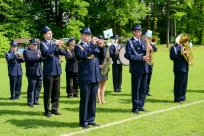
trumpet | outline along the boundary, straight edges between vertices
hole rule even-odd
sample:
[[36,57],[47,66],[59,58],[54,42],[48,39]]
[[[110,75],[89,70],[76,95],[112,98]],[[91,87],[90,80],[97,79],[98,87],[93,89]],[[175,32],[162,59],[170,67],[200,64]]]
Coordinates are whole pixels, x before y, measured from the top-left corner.
[[15,55],[21,59],[24,59],[23,54],[16,52]]
[[61,49],[62,45],[66,45],[65,44],[63,40],[60,40],[52,38],[52,39],[55,43],[57,45],[58,49]]

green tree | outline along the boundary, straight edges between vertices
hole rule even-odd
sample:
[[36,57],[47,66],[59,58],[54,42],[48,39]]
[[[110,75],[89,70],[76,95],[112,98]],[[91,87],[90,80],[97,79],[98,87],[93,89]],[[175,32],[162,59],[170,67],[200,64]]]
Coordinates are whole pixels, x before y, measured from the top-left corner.
[[96,1],[91,0],[87,0],[87,1],[90,5],[88,8],[89,15],[85,17],[85,23],[86,25],[91,27],[92,31],[93,30],[95,35],[102,34],[102,30],[103,31],[107,29],[112,28],[114,33],[116,33],[120,35],[126,35],[128,31],[129,32],[131,31],[132,25],[137,24],[135,23],[140,23],[142,19],[146,16],[147,9],[145,4],[137,1],[137,0],[134,1],[130,0],[94,0]]
[[30,31],[33,24],[31,20],[31,15],[30,15],[26,12],[29,10],[26,4],[26,3],[21,0],[0,0],[0,30],[3,34],[4,36],[9,38],[9,40],[14,39],[12,38],[30,37],[31,35]]
[[8,37],[7,39],[3,34],[4,33],[0,33],[0,58],[4,58],[5,56],[5,52],[8,51],[10,46],[9,45]]

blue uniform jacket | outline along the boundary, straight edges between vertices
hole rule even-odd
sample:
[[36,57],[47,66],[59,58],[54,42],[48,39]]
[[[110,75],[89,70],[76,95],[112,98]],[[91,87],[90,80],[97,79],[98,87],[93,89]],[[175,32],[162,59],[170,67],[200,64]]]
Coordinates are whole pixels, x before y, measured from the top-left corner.
[[73,49],[70,51],[66,51],[66,55],[65,56],[66,60],[66,64],[65,71],[67,72],[78,73],[78,65],[75,59],[74,58],[74,50]]
[[55,44],[52,40],[50,45],[46,40],[45,40],[40,43],[40,49],[43,60],[43,75],[46,76],[56,76],[61,74],[62,72],[61,65],[59,61],[59,55],[65,55],[66,53],[66,51],[62,49],[58,49],[56,44]]
[[110,57],[112,58],[113,64],[113,65],[117,65],[117,60],[119,60],[119,54],[116,55],[116,53],[115,55],[116,49],[114,45],[111,45],[109,51],[110,49]]
[[23,55],[24,55],[26,70],[26,75],[29,76],[42,76],[42,67],[41,65],[42,57],[38,55],[37,50],[32,50],[29,48],[25,50],[24,49]]
[[[141,38],[140,40],[140,44],[132,37],[131,39],[127,41],[125,49],[126,50],[125,57],[126,58],[130,61],[130,71],[132,74],[141,73],[149,73],[148,64],[144,61],[143,60],[143,56],[145,56],[146,52],[146,44]],[[131,47],[130,42],[132,43],[133,47],[135,50],[137,54],[138,55],[136,55]]]
[[189,68],[187,61],[185,59],[181,54],[181,46],[180,46],[177,44],[176,44],[170,48],[170,59],[173,60],[173,71],[176,72],[188,72]]
[[7,51],[9,52],[6,52],[5,56],[8,66],[8,76],[22,76],[23,74],[22,70],[21,63],[25,61],[21,59],[14,54],[15,53],[11,51]]
[[[78,82],[81,83],[94,83],[99,82],[101,81],[101,77],[99,65],[99,61],[100,59],[104,59],[104,49],[97,46],[91,43],[89,44],[91,45],[87,46],[82,42],[80,44],[75,46],[74,50],[75,56],[78,62]],[[91,55],[92,53],[94,56],[93,58],[89,59],[86,58]],[[81,46],[82,48],[78,47]]]

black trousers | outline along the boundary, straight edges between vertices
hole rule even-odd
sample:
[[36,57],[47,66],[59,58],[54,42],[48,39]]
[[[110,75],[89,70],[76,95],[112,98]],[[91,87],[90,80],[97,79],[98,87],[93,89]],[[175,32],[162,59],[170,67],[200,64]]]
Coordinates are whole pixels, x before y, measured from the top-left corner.
[[146,99],[146,95],[147,79],[147,74],[145,73],[139,73],[135,74],[131,74],[131,78],[132,90],[132,107],[133,105],[132,112],[133,112],[137,109],[143,109],[144,104]]
[[43,78],[44,94],[44,107],[45,113],[50,112],[50,99],[51,97],[52,111],[57,111],[59,106],[60,89],[60,75],[56,76],[44,76]]
[[112,65],[112,71],[113,79],[113,83],[114,91],[116,92],[121,89],[122,79],[122,64],[118,64],[116,65]]
[[80,93],[80,98],[79,115],[79,120],[80,126],[88,125],[90,123],[94,123],[96,110],[96,97],[98,89],[98,82],[96,83],[79,83]]
[[188,72],[184,73],[180,72],[174,72],[174,77],[175,75],[174,82],[174,101],[176,102],[185,101],[186,99],[186,95],[185,97],[187,86],[188,76]]
[[153,64],[151,65],[149,65],[149,71],[147,81],[147,92],[145,93],[149,94],[150,90],[150,84],[153,70]]
[[27,100],[29,105],[33,105],[35,103],[40,103],[38,102],[40,91],[41,91],[42,83],[42,76],[29,76],[27,77],[28,79],[27,97]]
[[66,93],[69,95],[67,96],[78,95],[78,73],[66,72]]
[[10,80],[10,89],[11,99],[19,98],[21,93],[22,81],[22,76],[9,76]]

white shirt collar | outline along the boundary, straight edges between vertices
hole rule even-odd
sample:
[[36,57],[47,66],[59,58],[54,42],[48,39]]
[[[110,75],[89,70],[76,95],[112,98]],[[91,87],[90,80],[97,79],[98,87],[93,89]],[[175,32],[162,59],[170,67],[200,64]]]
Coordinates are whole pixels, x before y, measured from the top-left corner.
[[89,46],[88,43],[81,41],[84,45]]
[[140,41],[141,40],[137,38],[133,36],[133,37],[136,41]]

